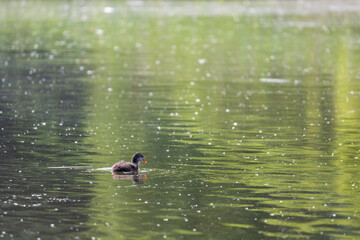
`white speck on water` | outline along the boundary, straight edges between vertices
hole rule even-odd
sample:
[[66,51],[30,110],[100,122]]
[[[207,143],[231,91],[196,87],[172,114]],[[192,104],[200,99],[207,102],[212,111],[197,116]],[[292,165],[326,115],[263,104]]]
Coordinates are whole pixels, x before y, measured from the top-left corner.
[[233,125],[236,126],[239,124],[236,122],[234,122]]
[[42,126],[46,126],[46,122],[42,122],[41,124]]
[[50,225],[53,229],[55,226],[55,224],[50,224]]
[[114,90],[112,88],[108,88],[107,90],[108,92],[112,92]]
[[112,7],[105,7],[103,10],[104,13],[109,14],[114,12],[114,8]]
[[155,63],[156,65],[160,65],[161,61],[160,63],[160,60],[156,60]]
[[104,31],[103,29],[97,29],[96,28],[95,33],[100,36],[101,35],[103,35]]
[[260,78],[260,82],[273,83],[287,83],[291,81],[287,79],[283,79],[267,78]]
[[230,112],[230,109],[226,109],[226,112]]
[[211,74],[210,73],[206,73],[206,77],[210,78],[211,76]]
[[170,219],[165,218],[162,220],[166,222]]
[[191,81],[193,82],[190,82],[190,85],[193,86],[195,85],[195,82]]
[[196,99],[197,104],[199,101],[200,103],[200,99]]
[[198,63],[201,65],[202,65],[206,63],[206,59],[200,58],[202,59],[198,59]]

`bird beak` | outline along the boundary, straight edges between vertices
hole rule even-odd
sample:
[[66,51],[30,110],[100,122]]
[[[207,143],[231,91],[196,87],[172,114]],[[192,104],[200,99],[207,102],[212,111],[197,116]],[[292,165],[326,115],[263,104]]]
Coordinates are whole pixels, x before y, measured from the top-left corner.
[[144,158],[142,159],[144,163],[147,163],[146,159]]

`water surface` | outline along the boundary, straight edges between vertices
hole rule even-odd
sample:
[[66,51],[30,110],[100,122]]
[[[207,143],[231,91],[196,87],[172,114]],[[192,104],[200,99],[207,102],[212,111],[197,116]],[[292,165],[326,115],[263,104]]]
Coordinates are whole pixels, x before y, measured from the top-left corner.
[[[3,3],[0,9],[0,175],[0,237],[19,239],[258,239],[294,238],[323,239],[359,239],[359,184],[360,66],[359,3],[355,1],[339,2],[284,1],[258,2],[112,2],[12,1]],[[137,151],[142,152],[148,161],[136,175],[114,175],[108,170],[115,161],[128,160]]]

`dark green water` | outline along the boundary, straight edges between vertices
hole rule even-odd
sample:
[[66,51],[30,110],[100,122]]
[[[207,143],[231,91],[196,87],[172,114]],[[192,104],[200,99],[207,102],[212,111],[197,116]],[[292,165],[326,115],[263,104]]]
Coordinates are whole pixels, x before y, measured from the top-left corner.
[[[8,239],[273,239],[281,238],[318,239],[356,239],[360,237],[360,165],[359,160],[360,140],[360,5],[357,1],[301,2],[292,1],[230,2],[171,2],[27,1],[2,1],[0,10],[0,237]],[[149,163],[142,164],[138,176],[113,176],[108,168],[116,161],[127,160],[137,151],[143,153]]]

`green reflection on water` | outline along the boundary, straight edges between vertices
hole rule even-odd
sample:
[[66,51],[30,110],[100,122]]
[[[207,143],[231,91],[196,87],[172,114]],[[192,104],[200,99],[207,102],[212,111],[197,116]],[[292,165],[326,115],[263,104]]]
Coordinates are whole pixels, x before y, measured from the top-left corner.
[[[5,233],[20,237],[28,235],[45,238],[60,234],[70,238],[134,239],[187,238],[215,239],[306,238],[321,239],[355,237],[359,234],[358,204],[359,102],[359,39],[358,22],[357,3],[348,3],[350,7],[335,12],[320,4],[298,13],[299,3],[225,3],[111,2],[51,2],[35,1],[6,3],[7,8],[1,9],[0,60],[3,79],[1,87],[2,154],[1,169],[4,181],[1,216]],[[136,150],[142,152],[149,162],[141,165],[140,177],[116,177],[100,168],[110,167],[115,161],[129,159]],[[14,194],[26,206],[29,202],[29,195],[41,193],[29,218],[27,208],[19,208],[16,201],[10,200]],[[36,187],[29,187],[23,176],[15,174],[18,170],[25,171]],[[20,221],[17,227],[23,230],[18,236],[11,224]],[[6,190],[15,178],[17,184]],[[66,168],[66,166],[82,166],[86,168]],[[44,224],[43,216],[50,221]]]

